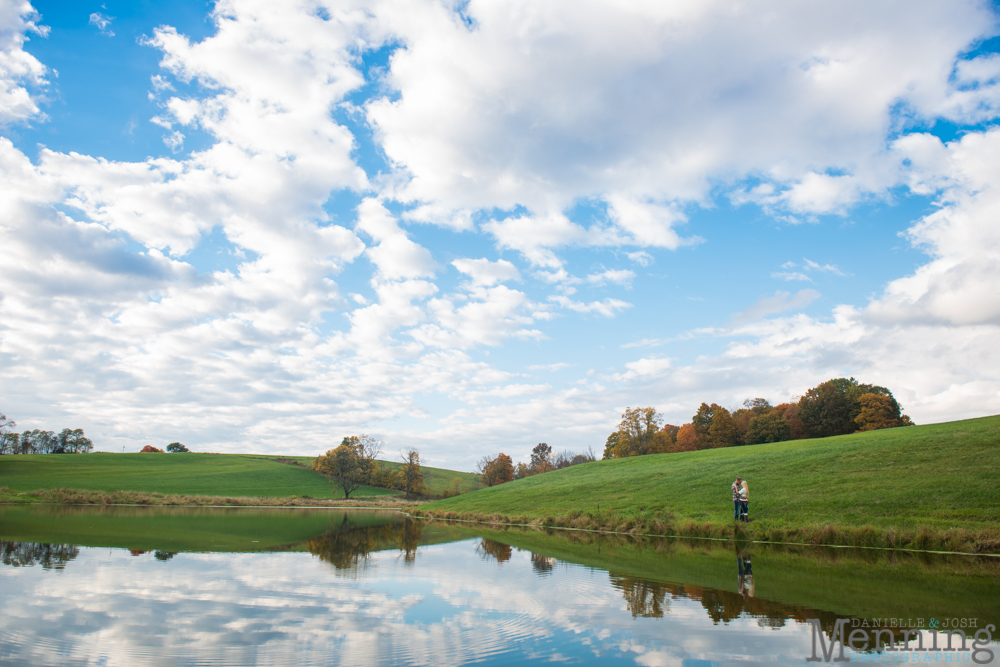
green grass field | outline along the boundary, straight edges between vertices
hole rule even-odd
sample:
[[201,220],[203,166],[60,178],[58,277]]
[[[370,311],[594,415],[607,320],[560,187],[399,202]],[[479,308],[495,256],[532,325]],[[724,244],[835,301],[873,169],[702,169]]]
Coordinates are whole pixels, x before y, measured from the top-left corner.
[[[424,476],[424,481],[430,496],[441,496],[444,491],[452,486],[453,481],[457,478],[459,482],[459,487],[463,493],[481,488],[481,482],[478,474],[425,466],[421,466]],[[304,457],[300,456],[286,457],[263,455],[246,455],[251,457],[275,460],[281,458],[293,460],[308,466],[312,465],[316,457]],[[379,460],[379,463],[391,469],[398,469],[402,464],[396,461]]]
[[[81,455],[32,455],[0,457],[0,485],[17,492],[62,488],[96,491],[132,491],[167,494],[264,497],[284,497],[309,495],[315,498],[343,498],[342,490],[335,489],[325,477],[307,468],[277,462],[271,457],[192,453],[170,454],[147,453],[121,454],[100,453]],[[363,486],[352,493],[351,498],[390,494],[397,492]]]
[[874,530],[995,531],[1000,527],[1000,415],[949,423],[893,429],[828,438],[594,462],[524,479],[422,506],[421,512],[461,515],[497,515],[524,520],[559,517],[558,525],[607,526],[612,515],[619,524],[630,519],[645,526],[656,519],[672,527],[687,522],[733,527],[730,485],[738,474],[748,480],[753,534],[759,535],[783,528],[826,525],[850,528],[870,525]]

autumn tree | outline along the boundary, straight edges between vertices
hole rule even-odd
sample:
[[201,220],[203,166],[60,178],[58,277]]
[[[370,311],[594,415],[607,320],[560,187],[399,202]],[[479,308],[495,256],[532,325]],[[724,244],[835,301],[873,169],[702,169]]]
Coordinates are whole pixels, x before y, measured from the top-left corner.
[[698,436],[698,449],[726,447],[736,445],[736,425],[729,411],[715,403],[709,405],[703,402],[692,419],[692,423]]
[[644,408],[627,408],[616,432],[609,437],[606,443],[604,458],[621,458],[669,451],[672,442],[669,432],[661,432],[660,427],[663,418],[652,406]]
[[363,452],[362,445],[357,437],[345,437],[339,446],[316,459],[313,463],[313,469],[326,476],[340,485],[345,495],[345,499],[349,499],[349,495],[368,481],[371,472],[369,463]]
[[864,393],[858,399],[860,410],[854,420],[860,431],[867,431],[904,426],[903,417],[899,404],[892,397],[873,393]]
[[791,403],[785,403],[775,406],[775,410],[780,413],[786,420],[789,425],[791,440],[808,438],[808,433],[806,428],[802,421],[798,417],[798,401]]
[[424,476],[420,466],[420,459],[418,450],[411,448],[401,452],[401,457],[403,461],[402,471],[404,479],[404,488],[407,499],[413,494],[422,493],[426,491],[424,484]]
[[511,457],[501,452],[497,457],[493,458],[485,456],[478,462],[478,467],[483,483],[487,486],[493,486],[511,481],[514,479],[514,466]]
[[546,443],[539,443],[532,450],[529,466],[533,474],[537,474],[549,471],[553,469],[552,458],[552,447]]
[[674,449],[679,452],[684,451],[696,451],[698,442],[698,435],[692,423],[688,423],[680,426],[676,438]]

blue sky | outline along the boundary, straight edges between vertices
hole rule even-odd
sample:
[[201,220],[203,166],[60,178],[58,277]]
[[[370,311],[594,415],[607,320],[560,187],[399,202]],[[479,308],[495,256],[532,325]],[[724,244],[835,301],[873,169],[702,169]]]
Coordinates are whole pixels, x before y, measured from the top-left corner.
[[483,454],[503,451],[524,460],[535,443],[599,452],[626,407],[653,405],[673,424],[688,422],[702,400],[735,407],[751,396],[786,402],[829,377],[850,376],[890,387],[918,424],[994,413],[1000,403],[998,228],[1000,45],[996,6],[983,2],[833,3],[633,3],[627,10],[605,2],[295,2],[285,4],[236,0],[224,3],[1,3],[0,16],[0,166],[6,184],[0,197],[0,355],[0,409],[24,428],[83,427],[101,448],[122,451],[179,440],[197,450],[316,453],[362,431],[385,439],[387,452],[415,445],[431,463],[470,469]]

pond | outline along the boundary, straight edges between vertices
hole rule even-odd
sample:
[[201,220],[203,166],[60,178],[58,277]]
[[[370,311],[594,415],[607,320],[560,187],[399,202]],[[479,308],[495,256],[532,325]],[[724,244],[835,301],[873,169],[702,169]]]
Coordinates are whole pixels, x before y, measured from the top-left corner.
[[[318,509],[100,508],[52,506],[0,506],[0,665],[363,665],[568,664],[668,666],[739,665],[807,665],[815,654],[821,665],[841,655],[833,633],[866,632],[868,650],[844,649],[844,659],[856,662],[952,662],[1000,665],[1000,632],[987,628],[1000,622],[1000,561],[991,558],[825,548],[777,548],[728,542],[634,538],[565,531],[505,530],[481,525],[415,521],[393,512]],[[896,650],[874,650],[875,624],[892,631]],[[956,624],[969,638],[963,652],[959,633],[944,633]],[[909,651],[900,640],[910,630]]]

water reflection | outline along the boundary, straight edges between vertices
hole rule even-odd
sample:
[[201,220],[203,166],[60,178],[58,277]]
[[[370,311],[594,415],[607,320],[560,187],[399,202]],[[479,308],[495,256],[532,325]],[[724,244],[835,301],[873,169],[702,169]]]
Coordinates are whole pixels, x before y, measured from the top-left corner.
[[[809,617],[831,630],[836,618],[908,613],[911,609],[954,611],[961,606],[984,622],[996,622],[997,568],[971,560],[906,558],[771,550],[749,545],[580,536],[577,540],[560,531],[477,531],[406,519],[375,520],[350,512],[327,512],[313,537],[254,553],[175,551],[151,542],[149,549],[66,547],[43,542],[4,542],[0,575],[0,665],[99,664],[112,665],[438,665],[547,663],[657,665],[737,664],[742,665],[802,664],[810,649]],[[873,582],[881,580],[895,597],[883,593]]]
[[403,518],[397,522],[371,526],[359,526],[352,522],[349,513],[345,513],[336,528],[306,542],[305,547],[310,553],[331,564],[343,574],[356,574],[370,565],[372,553],[392,549],[400,550],[404,563],[411,565],[415,562],[417,549],[423,532],[424,522],[407,518]]
[[79,554],[79,548],[69,545],[27,542],[8,541],[0,540],[0,560],[3,564],[18,567],[27,567],[38,565],[47,570],[62,570],[68,562],[76,558]]

